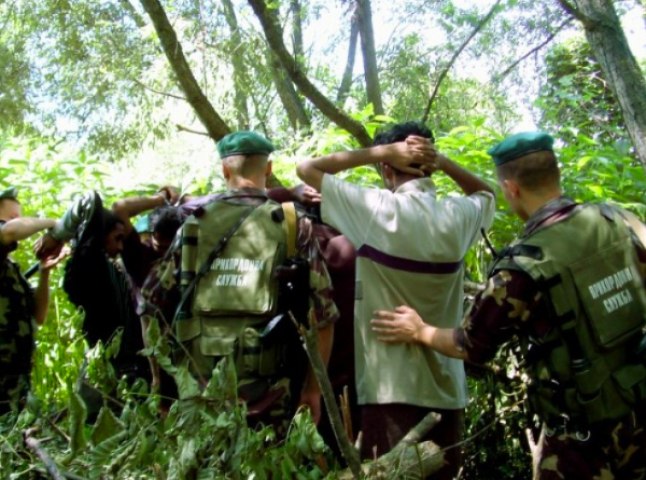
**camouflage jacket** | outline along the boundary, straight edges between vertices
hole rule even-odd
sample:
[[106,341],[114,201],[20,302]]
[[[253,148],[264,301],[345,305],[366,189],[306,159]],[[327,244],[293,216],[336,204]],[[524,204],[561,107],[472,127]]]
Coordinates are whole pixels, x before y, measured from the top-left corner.
[[[319,245],[314,235],[311,221],[305,216],[299,215],[297,250],[297,256],[309,260],[310,276],[310,305],[316,317],[319,327],[336,322],[339,316],[336,306],[333,301],[331,281],[328,272],[321,255]],[[176,308],[180,299],[179,285],[180,263],[180,248],[176,247],[154,265],[142,288],[143,303],[139,307],[139,313],[154,316],[170,324],[172,323]],[[217,200],[225,195],[230,198],[235,196],[235,201],[244,204],[252,205],[259,201],[258,197],[267,195],[255,189],[234,189],[219,195],[211,195],[194,200],[182,206],[181,210],[183,219],[187,217],[198,208],[206,204]]]
[[[485,290],[478,295],[473,306],[464,318],[462,328],[454,331],[455,344],[467,353],[469,360],[475,363],[485,363],[494,357],[499,347],[516,335],[529,335],[536,338],[543,338],[551,328],[549,307],[543,299],[539,287],[529,275],[521,271],[501,270],[488,279]],[[522,237],[526,237],[540,227],[556,223],[563,219],[576,203],[567,197],[562,197],[551,202],[540,209],[527,221]],[[646,271],[646,250],[640,245],[636,243],[636,250],[642,271]]]
[[[33,290],[21,273],[17,264],[8,258],[8,254],[17,248],[17,243],[5,247],[0,241],[0,391],[4,388],[2,383],[6,375],[29,375],[31,368],[31,362],[34,345],[34,336],[35,324],[34,313],[35,303]],[[0,226],[6,222],[0,222]],[[0,240],[2,234],[0,229]]]

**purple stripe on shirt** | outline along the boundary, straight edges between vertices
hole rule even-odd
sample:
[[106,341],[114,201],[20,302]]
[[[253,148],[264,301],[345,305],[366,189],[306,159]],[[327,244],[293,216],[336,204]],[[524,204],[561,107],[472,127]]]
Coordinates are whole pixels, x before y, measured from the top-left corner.
[[358,257],[363,257],[390,268],[414,273],[437,274],[451,274],[459,271],[463,262],[462,260],[455,262],[427,262],[408,259],[387,254],[372,247],[364,244],[359,249],[357,253]]

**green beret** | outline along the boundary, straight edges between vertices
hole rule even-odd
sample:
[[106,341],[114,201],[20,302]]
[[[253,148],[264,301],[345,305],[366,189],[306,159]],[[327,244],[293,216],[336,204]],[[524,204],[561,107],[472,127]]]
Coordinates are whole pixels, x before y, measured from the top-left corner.
[[240,131],[227,135],[218,142],[217,147],[221,158],[224,158],[235,155],[264,155],[269,156],[275,149],[271,142],[263,136],[253,132],[247,131]]
[[18,201],[17,197],[18,193],[17,189],[14,187],[10,187],[3,191],[0,191],[0,200],[10,199],[11,200]]
[[553,145],[554,141],[553,137],[546,133],[540,132],[524,132],[507,137],[501,142],[491,148],[487,152],[493,159],[495,166],[499,166],[524,156],[528,154],[540,151],[549,151],[553,152]]

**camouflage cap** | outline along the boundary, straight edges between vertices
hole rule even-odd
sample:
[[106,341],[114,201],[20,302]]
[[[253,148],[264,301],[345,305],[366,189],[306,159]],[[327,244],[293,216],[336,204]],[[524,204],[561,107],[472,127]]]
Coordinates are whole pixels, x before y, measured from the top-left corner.
[[1,191],[0,192],[0,201],[3,200],[8,199],[13,200],[17,202],[18,191],[15,187],[11,187]]
[[499,166],[524,156],[528,154],[540,151],[549,151],[553,152],[553,146],[554,140],[552,136],[543,132],[524,132],[507,137],[504,140],[488,150],[487,152],[493,159],[495,166]]
[[263,136],[251,131],[240,131],[227,135],[218,142],[217,147],[221,158],[224,158],[235,155],[270,155],[275,149],[272,143]]

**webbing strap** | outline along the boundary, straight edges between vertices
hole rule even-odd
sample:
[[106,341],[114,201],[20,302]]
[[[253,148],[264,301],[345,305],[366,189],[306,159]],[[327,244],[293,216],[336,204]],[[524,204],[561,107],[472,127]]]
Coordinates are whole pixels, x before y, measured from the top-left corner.
[[281,203],[285,219],[283,223],[287,238],[287,258],[291,258],[295,256],[296,252],[297,222],[297,217],[295,205],[293,202]]

